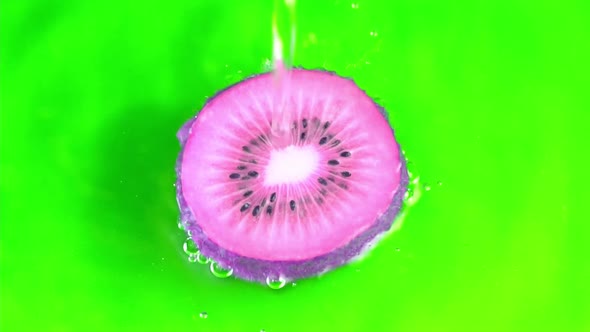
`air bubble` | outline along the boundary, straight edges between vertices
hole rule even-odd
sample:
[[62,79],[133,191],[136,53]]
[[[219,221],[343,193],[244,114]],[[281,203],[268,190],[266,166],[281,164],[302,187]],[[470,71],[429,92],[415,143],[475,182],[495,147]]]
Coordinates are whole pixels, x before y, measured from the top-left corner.
[[206,312],[201,312],[199,315],[200,318],[205,319],[208,317],[208,313]]
[[195,255],[189,255],[188,260],[191,263],[193,263],[197,261],[197,256]]
[[178,223],[178,225],[177,225],[180,230],[184,231],[185,229],[184,223],[183,223],[181,219]]
[[198,253],[198,249],[196,245],[192,239],[191,238],[187,238],[184,243],[183,245],[183,249],[186,254],[190,255],[194,255]]
[[424,189],[425,191],[429,191],[431,190],[431,186],[428,184],[424,184]]
[[442,181],[438,181],[437,184],[438,186],[442,186],[443,184],[443,182]]
[[371,31],[370,34],[370,36],[375,37],[379,36],[377,35],[379,34],[375,31]]
[[201,253],[199,250],[196,255],[192,255],[195,257],[195,261],[201,264],[206,264],[210,262],[210,258],[209,258]]
[[357,9],[359,8],[359,4],[357,3],[352,3],[351,6],[352,9]]
[[267,277],[266,282],[269,288],[274,289],[279,289],[283,288],[286,284],[286,280],[283,278],[282,277],[276,278]]
[[210,268],[211,273],[215,276],[219,278],[226,278],[232,275],[233,273],[233,269],[225,269],[220,266],[217,262],[213,261],[211,261]]

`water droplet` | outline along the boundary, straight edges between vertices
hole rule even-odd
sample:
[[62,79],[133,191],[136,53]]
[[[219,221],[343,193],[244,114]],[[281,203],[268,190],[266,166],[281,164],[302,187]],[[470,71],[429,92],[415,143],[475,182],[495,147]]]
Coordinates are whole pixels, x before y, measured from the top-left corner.
[[205,319],[208,317],[208,313],[206,312],[201,312],[199,315],[200,318]]
[[370,36],[375,37],[379,36],[377,35],[379,34],[375,31],[371,31],[370,34]]
[[358,9],[359,8],[359,4],[357,3],[352,3],[351,5],[352,9]]
[[200,263],[201,264],[206,264],[210,262],[210,258],[209,258],[204,255],[199,251],[198,251],[196,255],[194,255],[196,262]]
[[188,260],[191,263],[193,263],[197,261],[197,256],[195,255],[189,255]]
[[425,191],[429,191],[431,190],[431,186],[428,184],[424,184],[424,189]]
[[411,199],[414,194],[414,189],[412,187],[408,187],[404,197],[405,200],[407,200]]
[[286,280],[283,278],[282,277],[276,278],[267,277],[266,282],[269,288],[274,289],[280,289],[284,287],[286,283]]
[[211,261],[210,268],[211,273],[215,276],[219,278],[226,278],[232,275],[233,273],[233,269],[229,268],[230,269],[225,269],[220,266],[217,262],[213,261]]
[[197,254],[198,250],[197,246],[191,238],[187,238],[184,243],[183,245],[183,249],[185,253],[189,255],[193,255]]
[[179,221],[178,224],[178,228],[183,231],[185,230],[184,223],[181,221]]
[[297,286],[298,285],[294,282],[292,282],[291,285],[293,287]]
[[267,71],[272,69],[272,63],[271,59],[265,58],[262,65],[264,70]]

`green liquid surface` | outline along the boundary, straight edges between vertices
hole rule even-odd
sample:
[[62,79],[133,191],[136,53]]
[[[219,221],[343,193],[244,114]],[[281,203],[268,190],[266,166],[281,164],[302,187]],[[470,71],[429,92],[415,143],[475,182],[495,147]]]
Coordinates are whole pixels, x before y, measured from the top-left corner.
[[[298,0],[296,4],[296,34],[293,65],[308,68],[324,68],[352,78],[385,108],[416,180],[411,195],[420,195],[406,211],[402,226],[376,246],[367,258],[317,278],[288,282],[269,280],[271,287],[243,282],[214,266],[193,247],[182,248],[187,235],[178,228],[174,165],[179,149],[175,134],[180,125],[200,109],[208,97],[232,83],[272,68],[272,1],[31,1],[4,2],[0,11],[0,180],[0,329],[4,331],[265,331],[269,332],[302,331],[590,331],[590,267],[588,199],[589,61],[589,8],[585,1],[322,1]],[[278,29],[289,34],[289,20],[282,20]]]

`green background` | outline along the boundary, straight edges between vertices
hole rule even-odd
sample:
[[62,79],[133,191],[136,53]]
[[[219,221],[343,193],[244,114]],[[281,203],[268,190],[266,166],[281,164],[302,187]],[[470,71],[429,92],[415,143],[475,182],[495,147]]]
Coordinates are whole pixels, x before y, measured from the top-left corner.
[[[430,1],[426,0],[344,1],[299,0],[297,4],[295,64],[309,68],[326,68],[352,78],[387,109],[418,183],[414,189],[416,201],[407,211],[402,228],[381,242],[367,259],[321,277],[302,281],[278,291],[233,279],[216,279],[205,266],[188,262],[182,248],[184,236],[178,228],[174,191],[174,164],[179,148],[175,135],[179,126],[202,106],[208,96],[246,76],[268,70],[271,53],[272,1],[2,1],[0,13],[1,127],[1,331],[174,331],[590,331],[590,268],[588,196],[590,56],[587,1]],[[282,20],[283,33],[289,26]]]

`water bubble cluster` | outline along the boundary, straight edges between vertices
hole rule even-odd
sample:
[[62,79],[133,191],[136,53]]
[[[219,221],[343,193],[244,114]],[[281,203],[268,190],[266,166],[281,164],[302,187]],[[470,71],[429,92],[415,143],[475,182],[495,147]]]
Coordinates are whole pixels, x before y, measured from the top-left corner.
[[213,275],[219,278],[227,278],[233,274],[233,269],[229,268],[224,268],[218,263],[212,260],[208,257],[201,253],[194,241],[190,237],[185,240],[183,244],[183,250],[188,256],[188,261],[192,263],[198,263],[204,265],[210,263],[210,270]]
[[183,250],[188,256],[188,261],[192,263],[208,264],[211,260],[206,256],[200,252],[200,251],[192,239],[188,237],[183,244]]

